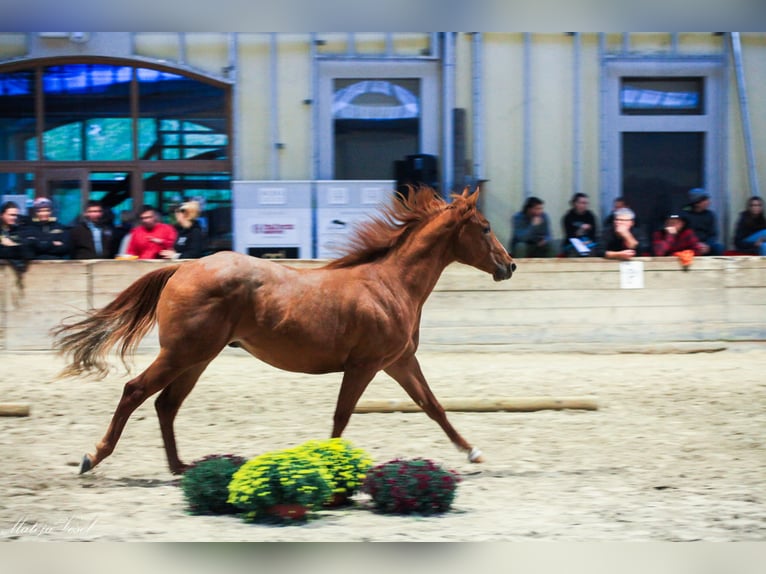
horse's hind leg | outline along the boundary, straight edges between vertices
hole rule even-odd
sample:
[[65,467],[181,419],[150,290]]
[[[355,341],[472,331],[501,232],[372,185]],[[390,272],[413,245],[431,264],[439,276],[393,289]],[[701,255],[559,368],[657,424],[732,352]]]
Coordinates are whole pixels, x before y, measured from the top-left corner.
[[341,436],[350,419],[353,410],[364,391],[375,375],[378,369],[367,367],[357,367],[355,368],[348,368],[344,373],[342,382],[337,400],[333,423],[333,427],[331,437],[335,438]]
[[459,450],[466,452],[470,462],[482,462],[481,453],[478,449],[472,447],[455,429],[448,420],[445,411],[432,392],[423,374],[418,361],[414,355],[409,355],[401,358],[385,369],[386,373],[397,381],[413,400],[417,404],[422,408],[429,417],[436,421]]
[[172,474],[182,474],[187,467],[178,456],[174,431],[174,421],[182,403],[194,387],[198,379],[209,363],[205,362],[188,369],[181,374],[160,393],[155,402],[155,407],[158,417],[169,467]]
[[125,384],[122,395],[105,435],[97,445],[95,454],[86,454],[83,459],[80,471],[81,474],[93,468],[112,453],[130,416],[146,399],[171,383],[178,376],[178,367],[167,360],[165,353],[161,351],[161,353],[149,367],[138,376]]

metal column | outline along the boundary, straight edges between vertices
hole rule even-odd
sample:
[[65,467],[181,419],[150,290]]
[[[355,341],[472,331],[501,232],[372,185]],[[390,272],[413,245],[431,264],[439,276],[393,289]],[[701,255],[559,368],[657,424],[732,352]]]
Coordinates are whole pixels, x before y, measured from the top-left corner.
[[279,113],[278,90],[278,69],[277,34],[272,32],[269,38],[269,70],[270,92],[270,117],[271,149],[270,153],[271,157],[271,178],[274,180],[280,180],[280,150],[282,146],[279,139]]
[[581,34],[576,32],[573,35],[573,140],[573,193],[578,193],[582,191],[582,139],[581,116]]
[[443,73],[442,116],[442,170],[441,193],[446,199],[452,191],[453,186],[454,168],[454,131],[453,110],[455,106],[455,48],[454,33],[445,31],[444,36],[443,63],[442,65]]
[[531,171],[532,159],[532,135],[531,112],[531,83],[532,79],[531,66],[531,34],[526,31],[523,35],[523,133],[524,140],[523,143],[523,189],[524,197],[526,198],[532,195],[532,175]]
[[760,195],[751,131],[751,126],[744,69],[742,59],[741,41],[739,32],[730,32],[730,36],[734,61],[738,91],[743,134],[748,170],[751,195]]
[[482,101],[483,87],[482,51],[483,47],[483,38],[482,33],[474,33],[472,37],[472,135],[473,176],[474,185],[480,185],[484,178],[484,143],[483,139],[484,121],[484,110]]

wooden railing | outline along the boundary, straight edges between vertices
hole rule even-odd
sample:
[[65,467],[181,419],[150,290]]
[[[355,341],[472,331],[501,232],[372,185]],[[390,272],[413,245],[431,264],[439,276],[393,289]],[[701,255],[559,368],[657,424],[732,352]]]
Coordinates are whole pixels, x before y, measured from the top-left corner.
[[[420,347],[433,349],[474,350],[533,346],[540,349],[554,345],[594,348],[617,345],[626,347],[656,343],[719,341],[766,341],[766,258],[754,257],[698,257],[686,272],[675,258],[640,258],[644,268],[642,288],[622,289],[619,263],[598,259],[534,259],[517,261],[518,269],[510,281],[495,283],[489,275],[457,263],[447,268],[423,310]],[[157,261],[102,261],[31,262],[23,278],[23,292],[16,287],[16,277],[9,265],[0,264],[0,351],[50,350],[49,330],[65,317],[83,309],[105,306],[114,296],[146,271],[168,263]],[[140,347],[149,350],[157,348],[156,334],[151,334]],[[316,261],[281,261],[285,264],[304,267],[321,265]]]

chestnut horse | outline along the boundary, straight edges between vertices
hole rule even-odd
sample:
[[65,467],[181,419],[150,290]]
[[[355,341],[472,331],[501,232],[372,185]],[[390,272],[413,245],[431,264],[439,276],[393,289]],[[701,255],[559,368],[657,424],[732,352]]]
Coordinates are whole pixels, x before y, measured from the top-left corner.
[[92,310],[81,321],[54,328],[54,348],[70,356],[62,377],[91,373],[103,379],[108,372],[107,354],[117,344],[123,362],[157,321],[160,347],[159,355],[140,375],[127,382],[108,428],[93,454],[84,455],[80,473],[90,470],[112,453],[131,414],[149,397],[159,392],[155,404],[169,467],[175,475],[186,469],[177,453],[173,422],[180,407],[209,363],[229,344],[243,348],[252,355],[280,369],[311,374],[344,372],[333,419],[332,438],[341,436],[362,393],[378,371],[385,371],[438,423],[457,448],[467,453],[470,461],[481,462],[481,454],[454,429],[428,385],[416,357],[422,308],[445,267],[456,260],[491,274],[495,281],[509,279],[517,266],[490,229],[487,219],[477,210],[478,191],[454,196],[449,204],[427,187],[385,205],[381,215],[358,227],[346,255],[320,268],[299,269],[232,252],[221,252],[190,262],[162,267],[139,278],[102,309]]

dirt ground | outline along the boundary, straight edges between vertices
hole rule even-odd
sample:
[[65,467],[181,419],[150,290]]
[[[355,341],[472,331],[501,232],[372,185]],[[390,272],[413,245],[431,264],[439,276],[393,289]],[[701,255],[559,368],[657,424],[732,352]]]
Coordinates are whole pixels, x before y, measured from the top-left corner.
[[[429,457],[463,474],[452,513],[437,517],[398,517],[371,513],[365,495],[357,495],[354,507],[322,512],[306,525],[282,527],[247,524],[234,517],[189,516],[176,478],[169,474],[151,400],[134,413],[114,454],[90,473],[78,477],[81,456],[103,435],[126,379],[121,371],[101,382],[74,379],[54,380],[63,360],[47,353],[0,354],[0,403],[29,403],[31,417],[0,417],[0,540],[207,541],[761,541],[766,540],[766,344],[746,344],[716,352],[619,354],[547,353],[421,353],[421,364],[439,398],[555,396],[596,396],[600,410],[475,413],[451,412],[449,418],[466,439],[485,452],[485,464],[471,464],[453,448],[438,426],[422,413],[354,414],[344,436],[382,462],[397,457]],[[177,430],[180,454],[187,462],[211,453],[236,453],[247,457],[328,436],[340,375],[315,376],[286,373],[267,367],[239,350],[227,349],[208,369],[178,415]],[[370,385],[363,399],[405,398],[402,389],[382,374]],[[138,355],[136,367],[147,365],[152,355]]]

